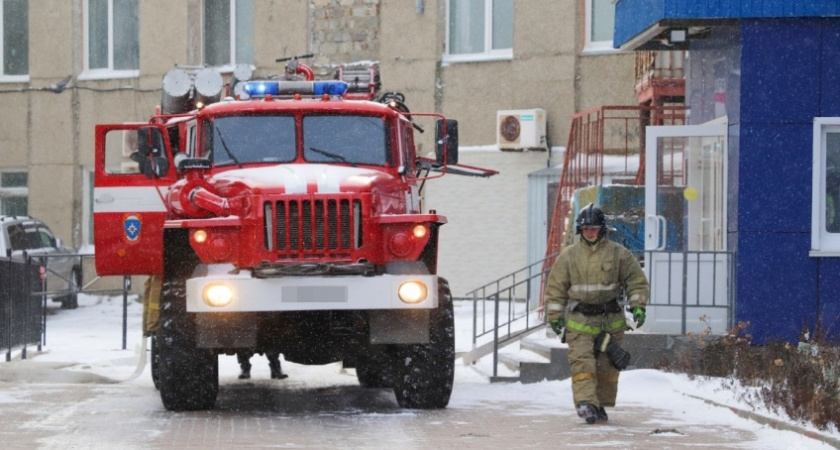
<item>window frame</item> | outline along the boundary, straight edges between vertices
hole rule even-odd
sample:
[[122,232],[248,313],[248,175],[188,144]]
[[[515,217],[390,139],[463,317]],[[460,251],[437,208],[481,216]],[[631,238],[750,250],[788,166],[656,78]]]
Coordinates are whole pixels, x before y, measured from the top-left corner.
[[840,134],[840,117],[815,117],[813,125],[813,148],[812,189],[811,246],[809,257],[840,257],[840,232],[830,232],[825,229],[826,211],[826,136],[828,132]]
[[[83,7],[83,61],[84,67],[83,71],[76,79],[81,80],[115,79],[122,78],[134,78],[139,77],[139,57],[138,59],[138,69],[118,70],[114,69],[114,0],[107,0],[108,6],[108,68],[90,68],[90,42],[89,27],[90,16],[89,12],[90,4],[90,0],[84,0]],[[139,31],[139,12],[140,2],[138,0],[137,4],[138,12],[138,34],[136,38],[139,53],[140,40]]]
[[[209,64],[207,61],[207,50],[205,44],[207,31],[205,26],[206,4],[206,0],[201,2],[201,43],[202,59],[203,63],[209,67],[214,67],[223,72],[232,72],[237,65],[242,64],[254,65],[254,61],[237,61],[237,47],[239,34],[237,28],[240,18],[238,17],[240,0],[229,0],[229,28],[228,32],[229,36],[229,44],[230,60],[224,64]],[[255,37],[252,29],[251,35],[252,39],[250,43],[252,60],[254,57]],[[253,0],[250,0],[252,16],[251,19],[253,28],[254,14],[253,16],[254,7]]]
[[24,170],[1,170],[0,174],[13,173],[22,174],[26,174],[27,180],[27,186],[3,186],[1,181],[0,184],[0,215],[3,215],[3,203],[5,203],[6,199],[17,198],[21,198],[25,199],[26,205],[26,211],[23,215],[28,215],[28,171]]
[[[442,56],[442,61],[444,64],[453,63],[513,60],[513,43],[511,43],[511,48],[503,49],[493,49],[493,0],[485,0],[484,21],[485,25],[484,34],[484,51],[476,53],[450,53],[451,31],[452,26],[450,24],[452,19],[450,13],[452,0],[446,0],[446,48]],[[513,28],[514,20],[511,16],[510,23],[511,28]]]
[[[28,17],[29,13],[28,9],[29,5],[27,1],[27,29],[26,42],[27,74],[23,75],[7,75],[4,71],[4,65],[0,65],[0,82],[27,82],[30,80],[29,71],[29,40]],[[5,29],[3,26],[5,19],[4,1],[0,1],[0,58],[1,56],[4,62],[6,58],[5,51]]]
[[[583,26],[584,32],[584,47],[581,54],[603,54],[622,53],[619,49],[613,48],[614,26],[609,40],[594,41],[592,38],[593,27],[591,25],[593,21],[594,7],[594,2],[600,0],[584,0],[585,17]],[[614,0],[602,0],[600,1],[610,2],[613,6],[613,24],[614,22],[615,12]]]

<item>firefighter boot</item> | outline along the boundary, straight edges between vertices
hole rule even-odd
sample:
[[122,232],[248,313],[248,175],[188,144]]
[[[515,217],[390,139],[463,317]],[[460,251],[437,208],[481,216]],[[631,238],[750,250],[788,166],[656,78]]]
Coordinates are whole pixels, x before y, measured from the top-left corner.
[[577,405],[577,412],[578,416],[584,419],[587,424],[593,424],[596,422],[598,415],[598,407],[590,403],[586,402],[582,402]]
[[282,373],[281,367],[279,361],[270,361],[269,364],[271,376],[271,379],[284,379],[289,376],[286,374]]
[[251,368],[251,364],[246,362],[247,363],[244,363],[240,364],[241,370],[241,374],[237,377],[240,379],[250,379],[251,377],[250,372]]
[[604,421],[604,422],[608,421],[608,416],[604,408],[605,407],[598,407],[597,410],[596,417],[597,421]]

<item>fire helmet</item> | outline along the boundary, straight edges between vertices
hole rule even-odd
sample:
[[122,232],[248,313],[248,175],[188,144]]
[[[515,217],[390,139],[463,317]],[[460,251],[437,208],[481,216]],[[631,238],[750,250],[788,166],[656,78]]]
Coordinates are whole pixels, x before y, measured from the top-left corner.
[[603,236],[606,232],[606,222],[605,215],[601,209],[590,203],[581,209],[576,220],[576,233],[581,235],[581,227],[600,227],[599,236]]

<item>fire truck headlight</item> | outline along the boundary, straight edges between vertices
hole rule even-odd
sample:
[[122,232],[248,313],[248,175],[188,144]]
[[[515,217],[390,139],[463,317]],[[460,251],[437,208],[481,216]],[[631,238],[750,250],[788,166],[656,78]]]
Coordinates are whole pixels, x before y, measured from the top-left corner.
[[234,295],[231,287],[223,284],[212,284],[204,287],[202,298],[207,305],[213,307],[223,307],[228,305],[233,301]]
[[402,283],[398,289],[398,295],[401,301],[411,304],[419,303],[425,300],[428,295],[428,289],[425,284],[419,281],[410,280]]
[[415,237],[419,239],[421,239],[425,237],[428,231],[425,225],[421,224],[418,224],[413,227],[412,232]]
[[204,243],[207,239],[208,236],[206,231],[201,229],[197,230],[193,233],[193,238],[195,242],[200,243]]

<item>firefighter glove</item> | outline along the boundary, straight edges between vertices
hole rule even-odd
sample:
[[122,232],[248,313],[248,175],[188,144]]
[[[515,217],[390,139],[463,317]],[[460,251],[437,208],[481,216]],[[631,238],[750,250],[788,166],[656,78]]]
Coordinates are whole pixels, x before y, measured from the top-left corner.
[[558,318],[550,321],[550,325],[552,329],[558,336],[562,335],[563,329],[565,326],[565,320],[562,318]]
[[633,319],[637,328],[642,327],[645,322],[646,317],[645,313],[645,309],[640,307],[635,307],[632,309]]

